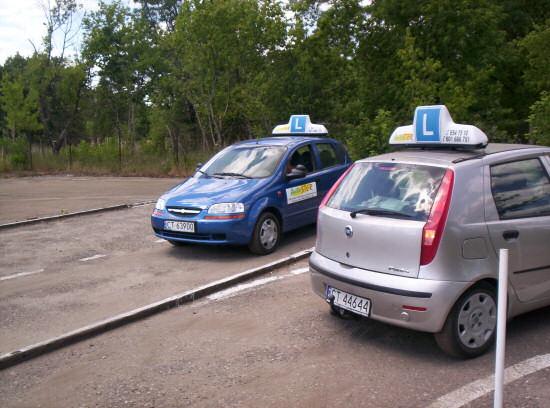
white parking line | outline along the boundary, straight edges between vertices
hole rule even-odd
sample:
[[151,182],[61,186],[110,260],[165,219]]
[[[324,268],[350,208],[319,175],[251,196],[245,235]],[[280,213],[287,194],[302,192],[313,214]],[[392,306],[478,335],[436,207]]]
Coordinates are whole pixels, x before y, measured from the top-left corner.
[[40,273],[44,271],[44,269],[41,269],[33,271],[19,273],[2,277],[0,277],[0,281],[8,280],[26,276],[35,274]]
[[105,257],[108,255],[100,254],[98,254],[90,257],[88,257],[79,259],[79,261],[84,262],[93,260]]
[[[459,408],[477,399],[494,390],[494,374],[482,379],[475,381],[439,398],[427,408]],[[508,384],[520,378],[546,368],[550,367],[550,353],[543,355],[539,355],[516,364],[505,369],[505,378],[504,383]]]
[[154,241],[156,243],[163,243],[167,241],[163,239],[159,239]]
[[283,279],[288,275],[282,276],[275,276],[263,278],[258,279],[248,283],[240,284],[234,287],[229,288],[213,294],[207,297],[208,300],[219,300],[229,298],[235,296],[240,292],[244,291],[244,290],[259,286],[278,280]]
[[299,275],[305,273],[309,271],[309,267],[305,267],[303,268],[295,269],[290,271],[291,274],[294,275]]
[[300,268],[291,270],[290,269],[290,273],[278,276],[274,276],[263,278],[257,279],[253,281],[235,286],[221,291],[211,295],[207,297],[207,301],[215,301],[229,298],[233,297],[246,290],[260,286],[266,285],[266,284],[305,273],[309,271],[309,267]]

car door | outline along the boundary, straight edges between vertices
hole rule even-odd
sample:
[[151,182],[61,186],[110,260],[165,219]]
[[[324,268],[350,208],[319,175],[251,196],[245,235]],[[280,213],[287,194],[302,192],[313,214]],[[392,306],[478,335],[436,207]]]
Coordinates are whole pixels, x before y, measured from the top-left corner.
[[325,142],[317,142],[315,145],[317,156],[319,160],[318,165],[319,170],[318,173],[319,184],[318,186],[320,201],[328,191],[346,169],[349,165],[348,158],[343,146],[337,143],[330,141]]
[[284,210],[284,230],[290,230],[308,224],[314,223],[316,219],[317,209],[322,198],[319,192],[319,178],[317,172],[317,158],[310,142],[297,148],[290,154],[285,165],[286,172],[300,165],[305,167],[306,171],[305,177],[294,179],[288,179],[285,175]]
[[486,209],[487,224],[492,243],[497,254],[500,248],[509,248],[509,277],[520,301],[527,302],[550,298],[550,180],[545,157],[528,157],[517,160],[491,164],[489,168],[489,184],[486,189],[491,195],[490,205]]

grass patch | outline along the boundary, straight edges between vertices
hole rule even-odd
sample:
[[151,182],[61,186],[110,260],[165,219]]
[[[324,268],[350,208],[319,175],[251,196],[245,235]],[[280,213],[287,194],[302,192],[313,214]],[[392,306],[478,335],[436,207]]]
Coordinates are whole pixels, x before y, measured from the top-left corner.
[[159,152],[137,145],[133,150],[125,146],[122,150],[122,157],[119,158],[118,146],[113,138],[101,144],[92,144],[84,141],[76,146],[62,148],[59,154],[33,146],[31,158],[28,147],[16,145],[3,148],[0,154],[0,173],[4,176],[17,176],[59,174],[68,174],[99,176],[111,175],[122,176],[136,176],[159,177],[165,176],[182,177],[190,175],[194,172],[197,163],[205,163],[215,152],[206,152],[198,150],[183,152],[177,164],[169,151]]

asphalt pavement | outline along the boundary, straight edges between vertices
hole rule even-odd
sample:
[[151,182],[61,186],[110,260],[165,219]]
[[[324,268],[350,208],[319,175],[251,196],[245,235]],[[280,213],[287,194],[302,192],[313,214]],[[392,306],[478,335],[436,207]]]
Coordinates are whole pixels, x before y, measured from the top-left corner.
[[[330,314],[327,304],[311,292],[306,260],[209,297],[131,324],[0,371],[0,405],[7,407],[183,407],[188,406],[211,407],[488,407],[493,405],[489,378],[494,366],[494,350],[478,359],[463,361],[448,357],[439,350],[431,335],[402,329],[363,319],[342,320]],[[305,228],[287,235],[277,253],[264,257],[253,256],[246,248],[195,246],[175,247],[153,236],[149,222],[152,205],[27,226],[0,232],[0,352],[8,352],[174,294],[248,269],[314,246],[315,226]],[[540,357],[543,367],[520,377],[505,387],[505,407],[550,407],[550,307],[513,319],[508,325],[506,366],[512,370]],[[12,217],[6,204],[30,192],[5,194],[4,180],[0,180],[0,202],[4,219],[38,216],[37,199],[23,199]],[[79,210],[113,203],[112,197],[98,198],[104,178],[83,181],[98,201],[87,201],[72,195]],[[56,177],[50,191],[36,189],[37,197],[53,197],[52,191],[67,198],[83,187],[74,188],[73,179],[60,188]],[[132,190],[132,200],[161,195],[164,185],[142,194],[133,180],[125,179],[133,186],[117,188]]]
[[[55,406],[62,400],[64,406],[81,407],[351,407],[427,407],[442,396],[492,373],[494,356],[493,351],[475,360],[462,361],[448,357],[438,349],[431,335],[407,330],[364,319],[343,320],[332,315],[323,300],[312,294],[305,262],[282,269],[256,283],[176,309],[24,363],[0,372],[0,393],[6,407]],[[550,315],[547,308],[518,318],[509,324],[507,366],[539,354],[547,353],[550,348]],[[548,369],[518,380],[506,388],[506,407],[548,407]],[[491,400],[489,394],[472,402],[468,407],[486,407]]]
[[108,317],[245,270],[314,246],[315,227],[307,227],[286,235],[278,251],[268,256],[260,257],[251,254],[246,247],[218,247],[191,245],[177,248],[154,236],[149,221],[152,205],[22,227],[0,233],[0,321],[2,332],[0,339],[0,354],[23,346],[32,344]]
[[122,204],[129,204],[151,200],[156,200],[164,191],[181,182],[181,179],[173,178],[117,177],[76,177],[70,176],[54,176],[11,178],[0,178],[0,224],[79,211]]

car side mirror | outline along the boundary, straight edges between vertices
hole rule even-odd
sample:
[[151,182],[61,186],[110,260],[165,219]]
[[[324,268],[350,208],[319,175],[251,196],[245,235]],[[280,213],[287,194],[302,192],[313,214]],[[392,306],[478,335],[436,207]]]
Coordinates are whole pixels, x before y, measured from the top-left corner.
[[298,165],[288,173],[287,172],[286,176],[289,180],[301,178],[305,177],[307,174],[307,170],[305,166],[301,165]]
[[201,162],[197,163],[195,170],[196,171],[198,171],[203,165],[203,163],[199,163]]

